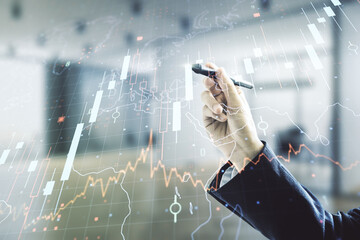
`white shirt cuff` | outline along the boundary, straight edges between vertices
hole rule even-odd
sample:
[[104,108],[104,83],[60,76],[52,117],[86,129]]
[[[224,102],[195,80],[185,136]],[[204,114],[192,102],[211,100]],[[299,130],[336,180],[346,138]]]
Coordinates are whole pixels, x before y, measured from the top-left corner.
[[221,187],[231,180],[234,177],[238,174],[238,172],[234,166],[231,166],[227,168],[227,169],[222,176],[220,183],[220,187]]

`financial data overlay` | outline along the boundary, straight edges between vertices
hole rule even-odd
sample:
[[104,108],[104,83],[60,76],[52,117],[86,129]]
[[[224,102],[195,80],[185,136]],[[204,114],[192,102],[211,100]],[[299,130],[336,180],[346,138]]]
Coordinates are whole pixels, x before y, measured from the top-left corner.
[[328,211],[346,209],[353,202],[360,202],[360,160],[357,149],[360,132],[359,80],[360,2],[340,0],[288,1],[282,0],[166,1],[162,0],[144,1],[52,1],[38,0],[31,4],[24,1],[4,1],[0,16],[0,27],[5,29],[0,37],[0,132],[0,239],[150,239],[266,239],[260,233],[208,195],[209,184],[228,160],[219,150],[203,124],[201,93],[204,89],[203,76],[195,74],[191,68],[192,64],[212,62],[225,69],[232,78],[252,83],[253,89],[241,88],[250,106],[259,137],[270,145],[279,160],[304,185],[313,191]]

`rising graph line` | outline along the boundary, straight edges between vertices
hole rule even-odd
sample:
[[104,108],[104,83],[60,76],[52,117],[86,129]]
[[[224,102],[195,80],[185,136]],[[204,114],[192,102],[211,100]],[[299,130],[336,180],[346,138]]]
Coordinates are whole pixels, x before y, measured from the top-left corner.
[[203,189],[205,187],[203,182],[200,180],[194,180],[190,172],[185,172],[181,175],[176,168],[171,168],[169,173],[166,172],[166,167],[160,160],[154,168],[153,165],[153,145],[152,132],[151,130],[149,139],[149,143],[146,149],[142,149],[140,155],[133,166],[129,161],[125,168],[119,171],[117,175],[109,177],[105,185],[103,178],[96,179],[92,176],[88,177],[83,191],[76,195],[73,199],[69,201],[61,207],[54,213],[51,212],[49,215],[44,215],[38,218],[27,225],[26,228],[30,225],[35,224],[41,220],[49,220],[54,221],[60,213],[64,210],[70,205],[75,203],[78,198],[85,196],[89,186],[94,186],[99,183],[101,190],[101,192],[103,199],[106,195],[109,187],[112,182],[118,183],[122,175],[125,175],[129,171],[135,172],[136,169],[140,163],[145,163],[147,158],[150,152],[150,177],[153,179],[155,172],[163,170],[165,186],[168,187],[170,183],[171,178],[173,174],[182,182],[184,182],[184,177],[188,175],[187,181],[190,180],[193,186],[196,187],[200,185]]
[[[88,176],[88,178],[83,191],[76,195],[76,196],[61,207],[54,213],[51,212],[49,215],[44,215],[28,224],[26,228],[30,225],[35,224],[41,220],[49,220],[54,221],[60,213],[66,209],[70,205],[75,203],[78,198],[85,196],[89,186],[94,186],[98,183],[100,185],[102,197],[106,196],[109,187],[112,182],[117,183],[122,175],[126,175],[128,171],[134,172],[140,163],[145,163],[150,151],[150,177],[153,179],[155,172],[163,170],[165,187],[168,187],[173,174],[182,182],[186,182],[191,179],[192,186],[196,187],[200,185],[204,190],[217,190],[218,186],[207,188],[208,184],[204,184],[201,180],[194,180],[189,171],[182,174],[180,174],[176,168],[171,168],[169,173],[167,173],[165,165],[159,160],[156,166],[153,168],[153,148],[152,131],[150,131],[149,143],[146,149],[142,149],[140,155],[133,166],[129,161],[125,168],[119,171],[117,175],[109,177],[104,185],[103,177],[95,179],[93,176]],[[279,155],[269,159],[265,154],[261,153],[255,161],[249,158],[244,158],[242,168],[238,173],[242,173],[246,165],[251,162],[252,164],[257,165],[263,156],[270,162],[276,158],[281,159],[286,162],[291,162],[291,155],[299,155],[303,149],[305,149],[316,158],[323,158],[331,162],[339,167],[344,171],[349,170],[358,165],[359,165],[360,161],[358,160],[352,163],[347,167],[345,167],[338,162],[325,155],[315,153],[308,147],[304,144],[301,144],[297,151],[289,142],[289,148],[287,157]],[[217,178],[220,172],[217,172],[216,176]],[[184,179],[187,175],[186,181]]]

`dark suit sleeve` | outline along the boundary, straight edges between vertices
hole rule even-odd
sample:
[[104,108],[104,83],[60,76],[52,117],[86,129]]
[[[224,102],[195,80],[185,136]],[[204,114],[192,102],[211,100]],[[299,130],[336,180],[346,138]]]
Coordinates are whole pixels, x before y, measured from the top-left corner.
[[285,168],[278,160],[275,155],[264,141],[264,147],[257,157],[254,158],[253,163],[249,163],[242,172],[238,174],[223,186],[218,188],[222,175],[232,163],[227,163],[220,169],[217,175],[210,184],[208,192],[216,199],[226,207],[235,213],[269,239],[287,240],[308,239],[318,239],[351,240],[360,239],[360,209],[353,209],[347,213],[339,212],[336,214],[331,214],[325,211],[319,201],[311,192],[301,185],[296,180]]

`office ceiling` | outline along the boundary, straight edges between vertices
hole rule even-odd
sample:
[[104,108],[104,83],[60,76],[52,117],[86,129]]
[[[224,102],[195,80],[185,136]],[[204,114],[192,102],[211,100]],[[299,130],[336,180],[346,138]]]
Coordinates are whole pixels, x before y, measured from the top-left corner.
[[[3,34],[0,35],[0,56],[37,56],[41,58],[48,58],[55,56],[66,58],[76,58],[90,51],[96,51],[100,54],[111,55],[118,52],[122,54],[129,48],[143,48],[150,44],[164,44],[192,37],[200,33],[204,34],[209,31],[225,31],[253,23],[258,23],[286,17],[296,14],[301,14],[301,8],[311,8],[310,2],[291,0],[226,0],[222,1],[192,0],[183,1],[165,0],[154,0],[150,1],[140,0],[81,1],[65,0],[59,1],[37,0],[33,1],[17,0],[4,0],[0,5],[0,28]],[[316,6],[323,7],[323,1],[315,0],[311,2]]]

